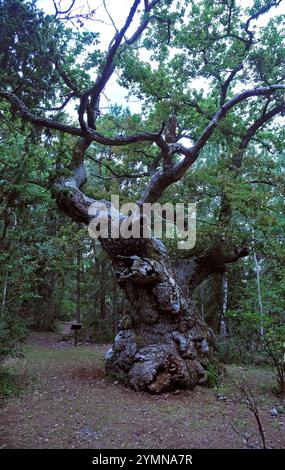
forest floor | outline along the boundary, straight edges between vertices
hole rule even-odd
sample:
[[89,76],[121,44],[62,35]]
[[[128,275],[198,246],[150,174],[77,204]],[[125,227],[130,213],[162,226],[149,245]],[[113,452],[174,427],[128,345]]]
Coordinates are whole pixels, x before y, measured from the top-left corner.
[[[246,406],[238,402],[237,392],[228,375],[219,388],[198,387],[193,391],[185,391],[157,396],[144,393],[137,393],[104,377],[104,355],[109,345],[79,345],[76,349],[70,344],[58,342],[58,337],[54,334],[37,334],[31,335],[24,348],[24,358],[8,359],[6,367],[13,374],[22,380],[22,391],[16,396],[7,397],[0,400],[0,448],[165,448],[245,448],[244,435],[249,436],[249,445],[255,448],[261,447],[261,441],[254,418]],[[285,404],[272,392],[273,378],[270,368],[226,366],[230,376],[237,378],[245,374],[253,392],[259,403],[260,416],[266,435],[267,446],[271,448],[285,448],[285,414],[280,414],[272,419],[270,411],[274,406]]]

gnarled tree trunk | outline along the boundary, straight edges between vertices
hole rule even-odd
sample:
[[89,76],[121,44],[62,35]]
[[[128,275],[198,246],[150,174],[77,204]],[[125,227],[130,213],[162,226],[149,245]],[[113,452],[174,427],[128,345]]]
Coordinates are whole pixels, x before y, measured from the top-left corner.
[[179,284],[177,275],[171,264],[168,254],[164,246],[160,241],[152,239],[130,240],[103,241],[103,246],[110,256],[119,285],[123,288],[133,308],[120,322],[120,330],[115,339],[113,347],[108,351],[106,359],[106,370],[111,376],[132,386],[137,390],[147,390],[155,393],[180,388],[193,388],[198,384],[205,384],[207,380],[206,367],[208,363],[213,344],[214,337],[212,332],[201,319],[195,315],[190,301]]
[[[153,238],[126,239],[125,238],[100,238],[103,248],[109,256],[119,285],[125,292],[132,307],[131,311],[123,318],[112,349],[108,351],[106,359],[106,369],[108,374],[138,390],[145,390],[156,393],[179,388],[193,388],[198,384],[206,383],[207,377],[205,368],[208,363],[214,340],[213,333],[194,312],[188,291],[188,284],[192,278],[197,285],[197,280],[209,274],[204,268],[204,263],[198,260],[181,263],[174,269],[166,249],[162,242]],[[71,168],[74,172],[74,176],[62,179],[58,182],[54,192],[59,208],[74,220],[88,225],[92,219],[89,208],[95,201],[85,196],[79,189],[85,180],[85,172],[82,164],[84,154],[89,142],[80,139],[74,152]],[[198,269],[203,271],[203,275],[197,276]],[[104,200],[106,207],[110,208],[110,204]],[[121,215],[123,221],[125,216]]]
[[[121,321],[120,330],[115,339],[113,347],[108,351],[106,359],[106,369],[109,375],[131,386],[137,390],[144,390],[157,393],[178,388],[193,388],[198,384],[205,384],[207,380],[206,368],[211,358],[214,342],[213,332],[195,312],[191,299],[193,291],[209,274],[225,272],[226,264],[234,262],[248,253],[245,248],[230,250],[226,243],[221,242],[205,252],[203,256],[183,259],[173,266],[166,249],[161,241],[153,238],[109,238],[100,239],[103,248],[110,258],[118,284],[125,292],[133,309]],[[86,180],[84,165],[84,155],[89,143],[87,139],[79,139],[73,155],[71,169],[75,174],[70,178],[62,178],[58,181],[54,192],[59,208],[75,221],[88,225],[94,219],[89,209],[96,201],[84,195],[79,189]],[[112,208],[108,201],[99,201],[104,203],[109,212]],[[120,222],[125,221],[125,216],[120,213]]]

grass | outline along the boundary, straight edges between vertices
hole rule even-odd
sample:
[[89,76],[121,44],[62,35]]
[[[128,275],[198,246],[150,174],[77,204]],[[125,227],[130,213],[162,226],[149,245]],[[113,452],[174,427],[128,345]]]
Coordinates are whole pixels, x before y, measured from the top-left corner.
[[17,371],[16,373],[15,371],[8,368],[2,368],[4,367],[0,368],[0,397],[9,397],[16,396],[19,394],[23,387],[23,383],[20,376]]

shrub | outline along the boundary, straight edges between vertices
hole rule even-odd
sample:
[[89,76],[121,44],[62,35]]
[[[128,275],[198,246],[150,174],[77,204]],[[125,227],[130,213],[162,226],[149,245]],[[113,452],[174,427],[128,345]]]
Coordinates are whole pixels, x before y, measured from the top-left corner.
[[216,387],[220,385],[221,373],[221,372],[214,363],[209,363],[206,368],[207,378],[207,385],[212,388],[212,387]]
[[22,320],[17,317],[13,317],[7,314],[4,318],[3,315],[0,319],[0,367],[6,357],[10,356],[14,356],[20,353],[20,344],[26,337],[28,333],[27,326],[27,321]]
[[250,312],[238,311],[232,312],[228,311],[228,321],[230,334],[229,337],[223,340],[219,339],[217,343],[218,349],[218,357],[222,362],[227,363],[266,365],[271,365],[275,373],[277,389],[278,393],[285,393],[285,336],[284,315],[264,314],[262,319],[263,333],[261,336],[261,326],[260,315]]

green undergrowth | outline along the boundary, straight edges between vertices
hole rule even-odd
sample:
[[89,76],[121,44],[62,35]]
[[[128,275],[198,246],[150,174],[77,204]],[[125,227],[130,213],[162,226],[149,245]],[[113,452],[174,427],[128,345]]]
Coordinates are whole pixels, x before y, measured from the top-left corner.
[[0,367],[0,398],[5,398],[9,397],[18,396],[21,392],[27,385],[27,378],[25,374],[18,371],[12,368],[6,367]]

